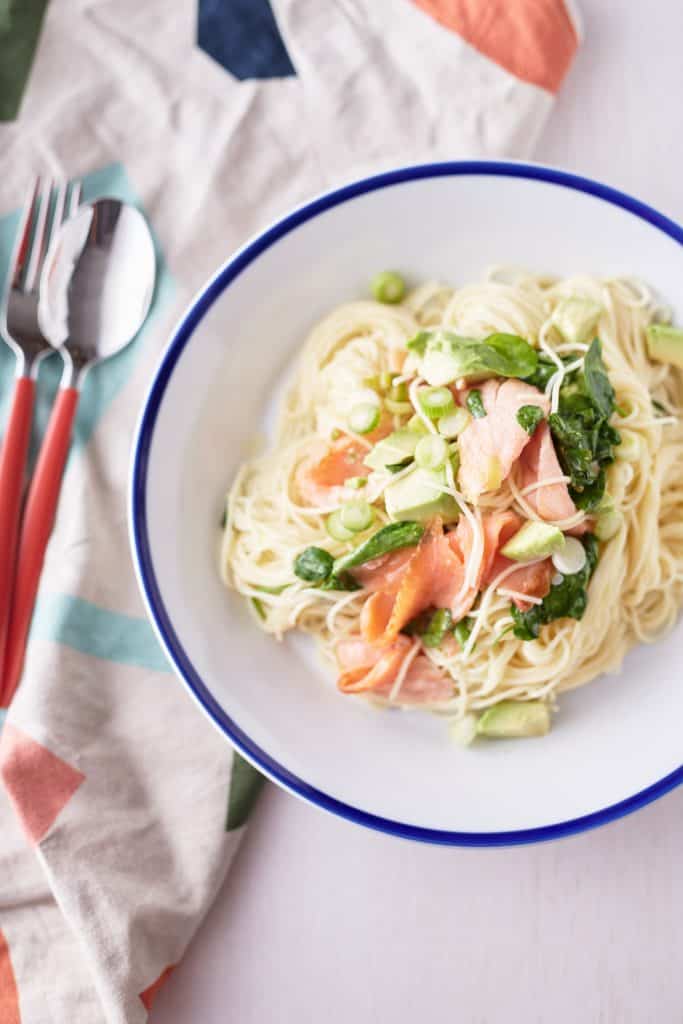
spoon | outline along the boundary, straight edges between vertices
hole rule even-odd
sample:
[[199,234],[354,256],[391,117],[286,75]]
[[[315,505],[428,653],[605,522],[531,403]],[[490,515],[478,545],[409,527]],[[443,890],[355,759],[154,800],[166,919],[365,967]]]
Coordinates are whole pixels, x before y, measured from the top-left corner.
[[47,427],[27,497],[17,558],[14,595],[2,682],[0,704],[7,705],[14,694],[22,672],[25,647],[47,545],[54,523],[64,467],[71,442],[72,427],[81,389],[88,371],[97,363],[120,352],[138,332],[148,314],[155,283],[155,253],[150,231],[142,214],[133,207],[115,199],[101,199],[82,207],[58,229],[47,253],[41,279],[39,321],[43,334],[64,359],[64,372]]

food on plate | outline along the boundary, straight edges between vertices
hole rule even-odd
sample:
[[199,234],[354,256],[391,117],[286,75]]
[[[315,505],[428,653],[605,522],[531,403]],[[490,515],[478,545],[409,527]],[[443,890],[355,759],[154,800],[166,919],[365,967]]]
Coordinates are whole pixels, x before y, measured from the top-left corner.
[[631,645],[654,640],[674,623],[683,598],[683,332],[670,325],[646,286],[630,279],[579,277],[560,279],[513,270],[493,270],[485,281],[456,288],[431,282],[410,290],[395,270],[378,274],[370,286],[376,301],[360,301],[337,308],[314,328],[299,358],[296,380],[284,401],[275,443],[267,454],[244,463],[229,494],[220,568],[225,582],[248,599],[261,628],[278,638],[296,628],[314,635],[335,671],[339,693],[366,697],[379,705],[428,709],[448,716],[453,737],[463,744],[476,739],[546,735],[560,693],[618,668]]

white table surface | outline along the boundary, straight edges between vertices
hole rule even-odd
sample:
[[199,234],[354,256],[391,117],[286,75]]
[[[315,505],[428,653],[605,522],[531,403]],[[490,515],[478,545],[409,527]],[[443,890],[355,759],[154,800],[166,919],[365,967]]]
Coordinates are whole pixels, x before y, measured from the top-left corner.
[[[437,849],[373,833],[320,812],[269,784],[263,794],[226,883],[185,958],[158,997],[151,1019],[154,1024],[248,1024],[411,1022],[462,1024],[672,1024],[683,1021],[683,788],[617,823],[579,836],[538,846],[495,850]],[[683,3],[665,0],[644,7],[629,0],[581,0],[586,38],[538,148],[537,159],[591,175],[632,192],[683,223]]]

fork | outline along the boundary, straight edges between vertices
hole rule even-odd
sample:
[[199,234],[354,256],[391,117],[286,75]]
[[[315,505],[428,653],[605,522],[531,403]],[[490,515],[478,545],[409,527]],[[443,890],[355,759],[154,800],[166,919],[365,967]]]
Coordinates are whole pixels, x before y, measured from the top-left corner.
[[19,520],[35,395],[35,383],[41,359],[54,350],[43,336],[38,319],[39,285],[43,263],[52,236],[64,219],[74,213],[80,202],[81,184],[54,183],[50,178],[36,178],[29,191],[14,249],[4,303],[0,312],[0,334],[14,352],[16,359],[15,385],[0,458],[0,670],[4,659],[13,584]]

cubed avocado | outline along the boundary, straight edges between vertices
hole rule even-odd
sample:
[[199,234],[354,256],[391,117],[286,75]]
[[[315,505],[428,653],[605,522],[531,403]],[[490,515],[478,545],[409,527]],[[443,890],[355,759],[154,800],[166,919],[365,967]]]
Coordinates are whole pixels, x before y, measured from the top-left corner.
[[528,521],[501,549],[501,553],[506,557],[515,561],[524,562],[546,557],[562,549],[565,545],[565,537],[559,528],[542,522]]
[[552,322],[566,342],[572,344],[586,344],[592,340],[599,320],[604,308],[594,300],[584,296],[571,296],[562,300],[552,313]]
[[513,701],[503,701],[483,711],[477,723],[477,735],[491,738],[518,738],[542,736],[549,732],[551,723],[549,707],[544,701],[517,702]]
[[671,326],[660,324],[651,324],[646,330],[647,343],[649,355],[652,360],[673,364],[683,369],[683,330]]
[[457,504],[451,496],[438,491],[437,487],[446,484],[445,470],[426,470],[417,467],[387,487],[384,492],[386,510],[392,520],[410,519],[425,522],[439,515],[445,522],[452,522],[458,520],[459,512]]
[[402,428],[390,434],[376,444],[364,459],[365,464],[373,469],[381,471],[388,465],[393,465],[401,462],[413,456],[418,442],[421,436],[419,432],[405,428]]

